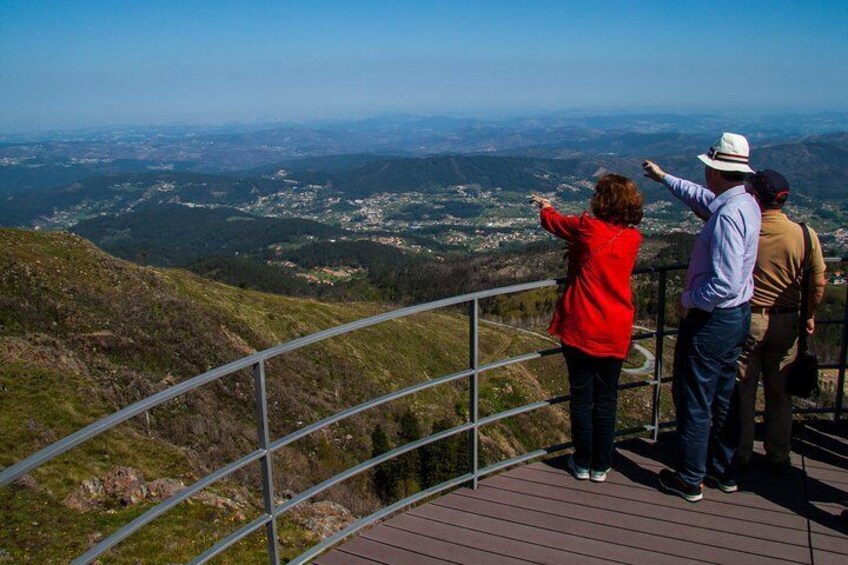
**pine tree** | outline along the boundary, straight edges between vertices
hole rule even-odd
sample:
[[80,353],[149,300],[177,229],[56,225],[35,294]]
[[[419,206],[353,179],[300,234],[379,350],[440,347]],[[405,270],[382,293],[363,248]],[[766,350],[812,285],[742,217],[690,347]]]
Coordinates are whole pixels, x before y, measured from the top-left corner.
[[[430,487],[450,479],[457,475],[456,454],[458,434],[426,446],[421,449],[420,472],[420,482],[423,487]],[[432,429],[433,434],[449,429],[454,426],[448,418],[434,422]]]
[[[374,490],[383,503],[392,499],[397,488],[397,482],[394,476],[394,465],[395,461],[390,461],[376,467],[372,476]],[[371,433],[371,444],[372,442],[371,455],[372,458],[383,454],[391,449],[387,435],[379,423]]]
[[[400,456],[397,460],[397,473],[400,490],[399,495],[403,497],[408,496],[420,490],[419,478],[420,474],[420,454],[417,449]],[[398,445],[404,445],[417,440],[421,438],[421,424],[415,413],[408,409],[402,415],[399,422],[399,432]]]

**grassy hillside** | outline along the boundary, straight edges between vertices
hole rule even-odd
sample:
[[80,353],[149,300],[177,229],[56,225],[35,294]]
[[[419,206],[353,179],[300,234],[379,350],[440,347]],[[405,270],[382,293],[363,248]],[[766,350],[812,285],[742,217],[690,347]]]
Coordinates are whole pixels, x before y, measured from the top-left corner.
[[[218,284],[183,271],[146,268],[115,259],[78,236],[3,229],[0,235],[0,465],[6,466],[106,414],[175,383],[274,344],[377,313],[383,308],[369,303],[331,304],[259,293]],[[155,500],[153,485],[158,479],[188,483],[254,449],[253,383],[247,373],[233,376],[156,409],[55,460],[14,486],[0,490],[0,510],[6,523],[0,533],[0,555],[17,562],[63,561],[140,513]],[[464,368],[467,361],[467,320],[460,311],[448,310],[396,321],[304,349],[269,363],[268,370],[272,437],[278,437],[332,413],[393,390]],[[333,427],[281,450],[274,460],[277,493],[301,490],[371,456],[371,434],[379,422],[394,443],[406,413],[416,414],[424,434],[437,422],[460,423],[467,415],[467,397],[465,383],[416,395]],[[153,524],[124,543],[103,562],[172,562],[185,560],[259,513],[258,467],[253,467]],[[484,414],[565,392],[562,360],[552,358],[490,373],[482,380],[481,407]],[[550,410],[484,430],[481,448],[484,464],[535,447],[568,439],[567,421],[562,411]],[[71,509],[73,498],[100,479],[105,485],[120,466],[141,472],[151,494],[139,502],[108,495],[88,509]],[[531,336],[485,325],[481,330],[481,362],[550,346]],[[358,516],[379,506],[368,476],[333,489],[326,497]],[[298,514],[280,521],[284,555],[291,557],[318,538],[309,521]],[[227,555],[226,562],[255,562],[265,549],[261,537],[254,537]],[[322,506],[307,509],[320,515]]]

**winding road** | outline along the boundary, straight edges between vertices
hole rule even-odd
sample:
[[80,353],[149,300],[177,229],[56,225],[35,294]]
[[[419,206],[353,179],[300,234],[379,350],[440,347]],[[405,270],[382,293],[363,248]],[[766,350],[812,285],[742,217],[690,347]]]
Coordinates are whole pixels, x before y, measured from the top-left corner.
[[[632,368],[624,368],[622,372],[633,375],[653,374],[655,366],[655,355],[650,351],[637,343],[633,343],[632,348],[639,352],[644,358],[644,362],[641,366]],[[482,319],[480,321],[485,324],[505,328],[530,335],[553,343],[559,345],[558,341],[542,334],[521,328],[498,322]],[[633,328],[642,331],[655,331],[651,329],[641,326],[634,325]]]

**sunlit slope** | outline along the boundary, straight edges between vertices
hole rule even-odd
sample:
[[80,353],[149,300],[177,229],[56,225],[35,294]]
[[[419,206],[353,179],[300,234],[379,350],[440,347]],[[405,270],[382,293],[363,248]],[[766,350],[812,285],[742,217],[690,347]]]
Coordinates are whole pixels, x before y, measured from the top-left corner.
[[[330,304],[247,291],[211,282],[184,271],[145,268],[113,258],[76,235],[0,229],[0,465],[7,466],[92,421],[177,382],[278,343],[378,313],[384,306],[364,303]],[[7,525],[0,534],[0,549],[15,560],[39,562],[70,557],[137,515],[157,499],[153,494],[130,501],[114,496],[97,497],[88,508],[72,508],[86,481],[106,480],[124,465],[138,471],[148,485],[158,479],[189,483],[256,448],[252,379],[245,371],[154,410],[55,460],[18,485],[0,490],[0,507]],[[468,321],[461,310],[445,310],[384,324],[292,353],[268,364],[271,435],[276,438],[327,415],[404,386],[463,369],[468,365]],[[425,392],[354,418],[281,450],[274,460],[278,495],[299,491],[370,456],[372,432],[378,421],[394,439],[402,415],[410,409],[419,417],[423,434],[437,421],[462,422],[467,416],[467,387],[462,383]],[[185,505],[126,541],[108,561],[130,562],[138,556],[160,562],[183,561],[259,513],[258,468],[250,468],[235,480],[216,486],[212,497]],[[563,362],[555,358],[485,374],[481,389],[483,415],[564,392]],[[524,450],[566,439],[568,427],[561,411],[551,410],[485,430],[481,450],[487,463]],[[484,325],[480,337],[482,362],[551,345],[527,335]],[[359,516],[378,506],[368,475],[337,488],[328,497]],[[295,555],[318,536],[307,520],[280,521],[285,555]],[[265,549],[260,537],[235,549],[232,560],[252,559]]]

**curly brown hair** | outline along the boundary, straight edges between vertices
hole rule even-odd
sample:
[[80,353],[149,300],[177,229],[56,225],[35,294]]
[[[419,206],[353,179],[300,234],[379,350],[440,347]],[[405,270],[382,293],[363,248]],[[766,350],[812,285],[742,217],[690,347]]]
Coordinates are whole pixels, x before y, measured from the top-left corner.
[[643,217],[643,205],[644,197],[633,180],[618,174],[606,174],[599,179],[595,188],[595,193],[590,202],[591,210],[595,217],[610,223],[620,225],[638,225]]

